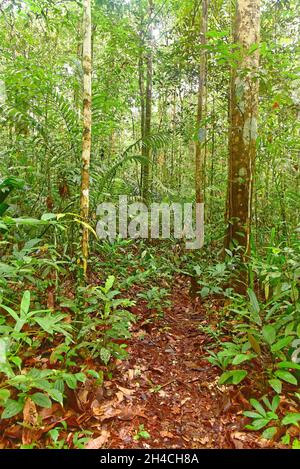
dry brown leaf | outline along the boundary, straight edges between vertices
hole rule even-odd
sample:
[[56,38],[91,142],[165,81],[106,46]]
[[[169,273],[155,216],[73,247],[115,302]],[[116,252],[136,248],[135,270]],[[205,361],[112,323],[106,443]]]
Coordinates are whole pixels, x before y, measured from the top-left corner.
[[248,437],[246,433],[236,431],[230,434],[230,438],[233,443],[235,447],[235,449],[243,449],[244,447],[244,445],[247,441]]
[[174,436],[171,432],[167,431],[161,431],[160,433],[161,437],[166,438],[174,438]]
[[107,442],[110,435],[109,431],[105,430],[102,430],[102,432],[100,436],[98,438],[91,440],[86,444],[85,449],[92,449],[90,450],[98,449],[102,448]]
[[24,406],[23,413],[23,423],[24,425],[22,433],[22,441],[23,445],[30,445],[35,438],[37,432],[37,428],[36,428],[38,420],[38,414],[35,403],[29,398],[27,398]]
[[178,406],[173,406],[171,412],[176,415],[179,415],[181,412],[181,408]]
[[191,400],[191,397],[187,397],[181,401],[180,404],[182,406],[184,406],[186,402],[187,402]]
[[93,414],[98,420],[103,421],[113,418],[118,418],[121,420],[131,420],[137,416],[144,417],[142,418],[147,418],[139,407],[125,407],[117,408],[118,402],[117,400],[112,400],[102,405],[100,405],[98,401],[94,400],[91,407]]
[[120,403],[123,401],[124,397],[124,396],[123,392],[119,391],[116,393],[117,400],[119,404]]
[[48,290],[47,301],[47,308],[53,310],[55,305],[55,300],[54,291],[50,290]]
[[208,444],[210,442],[210,438],[207,436],[206,436],[202,438],[197,438],[196,441],[200,443],[200,444],[204,446]]
[[117,414],[118,419],[128,421],[133,419],[138,416],[143,418],[147,418],[143,411],[140,407],[124,407],[119,411],[118,416]]
[[128,389],[121,386],[117,384],[117,388],[126,396],[130,396],[135,393],[135,389]]
[[20,439],[22,435],[22,428],[19,426],[21,425],[13,425],[9,427],[4,431],[5,438],[6,437],[16,439]]
[[117,401],[113,400],[100,405],[98,401],[94,400],[91,407],[92,409],[93,415],[101,420],[101,421],[115,417],[119,415],[120,411],[118,408],[117,410],[115,406],[117,403]]

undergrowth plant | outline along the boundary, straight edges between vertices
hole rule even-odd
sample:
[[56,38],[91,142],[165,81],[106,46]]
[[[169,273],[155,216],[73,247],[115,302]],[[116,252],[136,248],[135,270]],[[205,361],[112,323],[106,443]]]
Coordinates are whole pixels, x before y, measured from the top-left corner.
[[[293,393],[295,406],[299,406],[299,397],[298,388],[300,380],[300,303],[299,299],[300,273],[300,262],[299,241],[295,238],[289,247],[283,245],[279,247],[272,246],[268,248],[266,258],[253,257],[249,264],[249,270],[253,288],[248,288],[246,297],[230,291],[222,313],[227,318],[226,335],[231,334],[232,342],[217,340],[218,350],[212,351],[208,349],[209,356],[208,361],[223,370],[219,380],[220,385],[237,385],[247,378],[251,378],[259,370],[260,381],[256,381],[257,392],[275,392],[276,394],[271,402],[263,395],[263,405],[253,398],[250,402],[255,410],[245,412],[246,416],[252,419],[251,425],[246,426],[250,430],[259,430],[265,427],[263,437],[273,438],[278,431],[278,425],[298,424],[300,414],[287,413],[280,420],[276,413],[280,400],[279,395],[287,388]],[[212,283],[211,269],[208,269],[207,280],[208,285]],[[220,293],[213,288],[209,288],[209,294]],[[222,275],[223,281],[227,277]],[[270,241],[274,242],[274,236]]]

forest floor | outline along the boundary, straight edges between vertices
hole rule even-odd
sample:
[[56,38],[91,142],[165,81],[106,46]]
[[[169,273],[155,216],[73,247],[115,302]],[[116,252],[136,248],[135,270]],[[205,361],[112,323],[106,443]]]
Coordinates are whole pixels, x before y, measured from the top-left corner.
[[[149,323],[149,312],[145,301],[141,300],[131,310],[139,318],[133,329],[132,337],[128,342],[129,359],[118,363],[111,380],[105,382],[102,394],[91,402],[91,417],[101,433],[99,437],[91,441],[90,446],[98,447],[99,442],[109,448],[201,448],[262,448],[271,445],[265,440],[259,439],[257,434],[244,431],[246,421],[241,412],[249,405],[241,389],[237,390],[232,387],[218,386],[219,371],[208,363],[205,348],[213,339],[199,331],[199,326],[218,319],[218,301],[212,301],[209,313],[201,304],[198,299],[191,298],[189,291],[189,278],[177,276],[172,287],[171,298],[172,306],[166,309],[162,318]],[[131,299],[140,287],[134,287],[135,291],[130,291]]]
[[[75,390],[67,389],[66,403],[63,408],[55,402],[50,409],[43,407],[36,416],[36,410],[25,406],[23,413],[23,422],[16,418],[0,423],[0,447],[7,448],[26,446],[54,448],[65,448],[84,447],[89,449],[110,448],[129,449],[146,448],[200,448],[255,448],[280,447],[280,444],[262,439],[259,434],[245,430],[248,419],[243,416],[243,411],[250,408],[249,401],[254,392],[257,369],[248,383],[239,387],[218,385],[221,371],[208,362],[208,350],[217,351],[218,344],[214,337],[214,330],[217,336],[224,300],[212,297],[204,302],[199,296],[191,294],[191,284],[188,276],[179,273],[175,270],[166,278],[157,277],[149,280],[151,286],[156,283],[168,292],[168,302],[162,301],[160,310],[151,309],[143,294],[148,284],[135,283],[120,293],[136,303],[130,308],[137,320],[131,327],[131,337],[126,342],[129,356],[124,360],[115,360],[108,369],[90,357],[83,357],[84,365],[97,371],[103,370],[105,378],[102,385],[97,385],[93,379],[88,379]],[[52,347],[40,355],[26,359],[25,366],[55,367],[49,359]],[[142,271],[128,266],[122,270],[122,263],[112,259],[112,264],[127,277]],[[95,271],[91,276],[91,283],[101,284],[104,280]],[[76,294],[65,281],[63,288],[72,297]],[[51,442],[50,431],[58,431],[56,443]],[[230,339],[225,333],[218,340],[225,341]],[[35,410],[35,424],[31,423],[31,413]],[[129,257],[123,255],[124,263],[128,262]]]

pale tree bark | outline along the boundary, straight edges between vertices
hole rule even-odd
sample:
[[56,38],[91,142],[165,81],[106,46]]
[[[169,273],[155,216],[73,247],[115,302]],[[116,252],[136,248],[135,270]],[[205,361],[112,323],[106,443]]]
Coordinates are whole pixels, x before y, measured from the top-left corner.
[[152,106],[152,93],[153,71],[152,41],[152,19],[154,6],[153,5],[153,0],[148,0],[148,18],[149,16],[148,35],[146,61],[146,85],[144,131],[144,138],[143,145],[142,154],[146,161],[143,162],[142,171],[142,197],[145,202],[149,202],[150,172],[150,160],[151,152],[149,142],[149,138],[151,134]]
[[206,138],[206,134],[205,127],[203,123],[205,116],[206,81],[207,67],[207,54],[206,50],[207,38],[208,10],[209,0],[202,0],[201,22],[200,33],[200,40],[201,50],[199,72],[198,98],[197,115],[197,136],[195,144],[195,180],[196,202],[199,203],[203,203],[204,201],[204,145]]
[[[142,24],[141,23],[140,40],[140,46],[139,69],[139,81],[140,103],[140,117],[141,139],[143,145],[144,145],[145,135],[145,88],[144,65],[144,59],[143,55],[144,41],[143,35]],[[141,165],[140,182],[140,195],[142,195],[143,177],[143,165]],[[144,147],[142,147],[142,154],[144,151]]]
[[252,199],[254,168],[256,152],[258,105],[259,83],[258,77],[259,59],[260,21],[260,0],[237,0],[236,14],[234,28],[234,42],[240,46],[237,66],[232,69],[229,141],[228,195],[227,206],[227,219],[228,225],[225,245],[228,249],[235,245],[241,246],[244,261],[250,250],[250,237],[252,210]]
[[[83,55],[82,59],[83,67],[83,125],[82,148],[82,161],[81,184],[81,193],[80,206],[81,216],[84,222],[88,224],[89,214],[89,196],[90,176],[89,171],[90,167],[91,145],[91,134],[92,116],[91,112],[92,90],[92,37],[91,4],[91,0],[84,0],[83,5]],[[86,276],[89,251],[89,231],[87,226],[83,226],[82,239],[82,245],[83,265],[84,275]]]

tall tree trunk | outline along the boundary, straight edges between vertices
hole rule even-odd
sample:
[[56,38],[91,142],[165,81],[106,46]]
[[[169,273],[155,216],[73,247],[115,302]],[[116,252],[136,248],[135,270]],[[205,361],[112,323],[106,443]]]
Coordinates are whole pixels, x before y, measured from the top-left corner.
[[149,19],[148,30],[147,52],[146,59],[147,70],[146,85],[146,96],[145,111],[144,134],[143,149],[142,154],[146,161],[143,163],[142,178],[142,196],[144,201],[147,202],[149,201],[149,195],[150,164],[150,154],[151,154],[149,142],[149,138],[151,134],[152,105],[152,92],[153,70],[152,43],[152,27],[153,5],[153,0],[149,0],[148,4],[149,6],[149,11],[148,15]]
[[244,261],[250,250],[250,238],[254,166],[256,153],[258,99],[259,85],[257,75],[259,64],[259,55],[258,46],[255,51],[255,45],[259,43],[260,21],[260,0],[237,0],[237,4],[234,31],[234,43],[240,45],[240,54],[237,65],[232,69],[229,141],[228,195],[227,218],[228,225],[225,246],[229,248],[237,244],[243,248]]
[[[140,51],[139,64],[139,81],[140,103],[140,122],[141,132],[142,150],[142,154],[144,153],[145,127],[145,85],[144,71],[143,48],[144,46],[143,33],[141,29]],[[142,196],[143,173],[143,165],[141,165],[141,194]]]
[[[88,223],[89,213],[89,195],[90,177],[89,173],[91,150],[91,132],[92,118],[91,111],[92,89],[92,40],[91,17],[91,0],[84,0],[83,7],[83,56],[82,60],[83,66],[83,126],[82,149],[82,161],[81,184],[81,195],[80,204],[81,216],[84,222]],[[89,251],[89,231],[87,227],[83,225],[82,242],[83,268],[85,277],[86,275]]]
[[198,97],[197,120],[197,138],[195,144],[195,180],[196,202],[199,203],[204,203],[204,169],[203,148],[206,138],[206,133],[203,124],[203,120],[205,112],[206,81],[207,65],[207,55],[205,47],[207,41],[206,36],[207,32],[208,14],[208,8],[209,0],[202,0],[201,22],[200,35],[201,54],[200,58],[199,75]]

